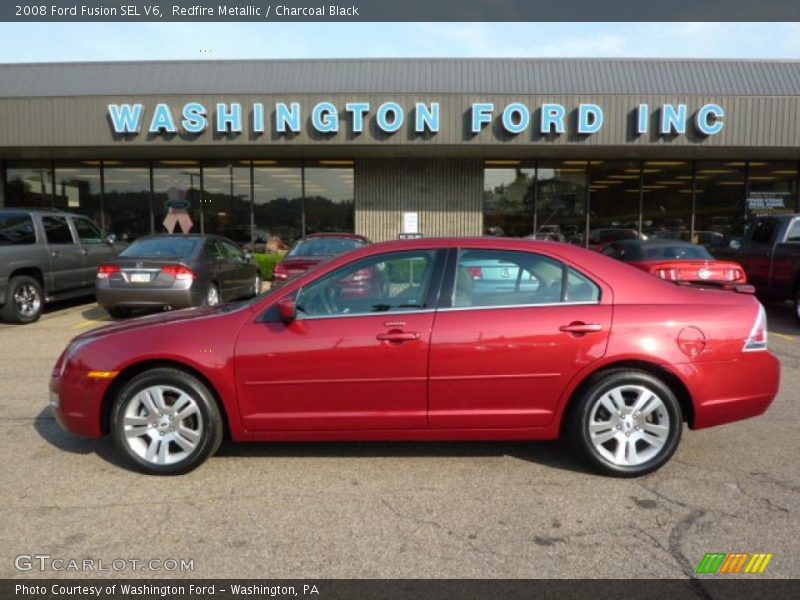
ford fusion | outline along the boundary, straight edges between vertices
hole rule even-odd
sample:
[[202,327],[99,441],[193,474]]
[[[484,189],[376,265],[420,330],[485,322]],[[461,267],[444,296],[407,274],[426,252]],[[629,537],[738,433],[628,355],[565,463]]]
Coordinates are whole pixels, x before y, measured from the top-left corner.
[[[59,422],[72,433],[95,438],[109,434],[128,464],[153,475],[189,472],[215,453],[225,434],[235,441],[438,440],[539,440],[566,437],[583,458],[603,474],[635,477],[662,467],[677,449],[684,423],[696,430],[756,416],[765,412],[779,390],[779,362],[768,350],[765,310],[751,294],[677,285],[598,253],[561,243],[491,238],[394,241],[365,246],[337,257],[287,282],[283,287],[240,303],[178,311],[110,325],[76,337],[57,360],[50,384],[51,403]],[[368,273],[372,284],[353,293],[354,274]]]

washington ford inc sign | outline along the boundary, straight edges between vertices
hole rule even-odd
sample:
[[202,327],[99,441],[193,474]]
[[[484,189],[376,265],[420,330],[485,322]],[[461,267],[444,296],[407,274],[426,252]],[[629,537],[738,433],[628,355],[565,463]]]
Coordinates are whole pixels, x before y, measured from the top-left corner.
[[[199,102],[189,102],[180,107],[172,107],[165,103],[157,103],[150,110],[144,103],[108,104],[108,117],[114,133],[123,136],[135,136],[144,129],[151,136],[185,133],[199,135],[211,127],[216,134],[242,134],[246,125],[253,134],[263,134],[270,129],[280,134],[298,133],[309,127],[319,134],[334,136],[346,127],[354,134],[362,133],[372,120],[376,129],[390,135],[408,126],[417,134],[437,134],[441,127],[441,108],[438,102],[419,102],[406,107],[392,100],[375,106],[367,102],[348,102],[342,107],[326,100],[305,108],[298,102],[276,103],[270,107],[258,102],[248,106],[233,102],[207,106]],[[478,134],[486,127],[497,121],[509,135],[518,135],[533,129],[543,135],[564,134],[569,125],[579,134],[592,135],[603,129],[605,122],[603,108],[597,104],[583,103],[569,109],[575,112],[575,119],[568,119],[568,107],[557,103],[545,103],[533,108],[519,101],[499,107],[489,101],[470,104],[465,124],[471,134]],[[639,104],[635,109],[636,135],[648,134],[653,126],[660,135],[683,135],[690,126],[703,136],[717,135],[724,127],[724,109],[716,104],[706,104],[691,112],[687,104],[665,104],[652,107],[648,104]]]

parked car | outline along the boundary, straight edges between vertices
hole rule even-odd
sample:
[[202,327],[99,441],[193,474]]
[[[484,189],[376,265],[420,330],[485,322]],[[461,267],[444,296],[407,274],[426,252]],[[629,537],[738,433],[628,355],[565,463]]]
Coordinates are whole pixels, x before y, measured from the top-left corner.
[[164,234],[139,238],[122,251],[114,261],[101,265],[95,274],[97,302],[115,318],[129,317],[134,309],[173,309],[204,305],[215,306],[219,303],[254,295],[260,293],[262,282],[260,270],[251,257],[230,240],[221,236],[194,234]]
[[713,254],[719,258],[736,260],[743,266],[749,282],[755,286],[757,294],[763,298],[780,301],[789,300],[793,301],[795,314],[800,325],[800,214],[758,217],[748,224],[744,231],[744,235],[731,238],[728,244],[713,247]]
[[621,260],[661,278],[678,282],[708,284],[723,286],[743,285],[748,282],[742,266],[735,262],[716,260],[705,247],[676,240],[664,240],[660,239],[647,241],[629,240],[611,243],[603,250],[603,254]]
[[363,246],[370,243],[366,237],[358,235],[341,233],[318,233],[309,235],[297,241],[281,261],[276,264],[274,268],[272,286],[278,288],[291,279],[301,274],[310,268],[335,256]]
[[590,249],[600,252],[611,242],[630,239],[635,240],[644,240],[648,238],[635,229],[621,228],[608,228],[606,229],[595,229],[590,231],[588,243]]
[[30,323],[38,320],[46,302],[73,297],[88,296],[94,293],[95,275],[98,265],[116,255],[113,238],[104,238],[99,228],[84,216],[54,210],[13,208],[0,211],[0,317],[10,323]]
[[[192,309],[105,326],[76,337],[56,361],[50,384],[50,401],[59,422],[72,433],[96,438],[109,433],[125,461],[150,474],[180,474],[196,467],[216,451],[225,432],[233,441],[532,439],[568,438],[583,457],[604,474],[636,477],[666,464],[679,443],[684,421],[694,430],[756,416],[766,411],[778,391],[780,364],[767,349],[766,313],[753,295],[675,285],[587,249],[548,242],[495,238],[398,240],[365,246],[334,259],[255,299],[223,306]],[[500,261],[541,276],[537,287],[479,293],[457,282],[458,274],[473,262]],[[335,289],[364,268],[388,274],[389,284],[370,295],[341,297]]]

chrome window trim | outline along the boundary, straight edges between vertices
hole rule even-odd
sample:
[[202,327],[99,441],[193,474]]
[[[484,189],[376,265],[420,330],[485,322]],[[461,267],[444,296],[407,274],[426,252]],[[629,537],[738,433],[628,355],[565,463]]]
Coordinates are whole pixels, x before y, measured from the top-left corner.
[[497,305],[495,306],[477,306],[451,307],[437,309],[441,312],[452,311],[479,310],[501,309],[516,308],[527,308],[548,307],[569,306],[592,305],[601,305],[602,301],[598,300],[596,301],[557,302],[548,303],[530,304]]
[[299,312],[295,320],[299,321],[327,319],[346,318],[383,316],[388,317],[396,315],[419,314],[431,313],[436,312],[436,309],[421,309],[417,310],[413,310],[391,311],[393,310],[364,313],[358,313],[335,315],[318,315],[302,316]]

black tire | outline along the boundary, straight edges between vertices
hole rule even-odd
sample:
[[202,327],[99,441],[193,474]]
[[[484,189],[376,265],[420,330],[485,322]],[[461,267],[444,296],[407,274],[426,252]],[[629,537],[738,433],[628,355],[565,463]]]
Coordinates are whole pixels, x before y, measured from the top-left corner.
[[[131,467],[147,474],[158,475],[178,475],[186,473],[196,468],[217,451],[223,439],[223,420],[217,403],[209,388],[195,377],[181,370],[172,368],[157,368],[142,373],[124,384],[115,397],[110,419],[110,429],[117,449]],[[196,445],[186,456],[170,464],[157,464],[140,455],[129,445],[125,430],[126,410],[135,408],[138,403],[137,394],[152,386],[163,386],[176,389],[190,397],[194,401],[200,417]],[[165,429],[163,433],[154,426],[144,426],[154,432],[152,437],[147,433],[141,436],[131,436],[142,441],[140,446],[155,444],[159,449],[167,438],[162,434],[173,435]],[[175,442],[167,441],[167,448],[181,449]],[[149,413],[138,418],[149,419]],[[158,431],[160,438],[154,437]]]
[[[598,472],[617,477],[637,477],[656,471],[671,458],[680,441],[683,424],[683,417],[679,403],[673,391],[660,379],[646,372],[625,369],[605,372],[590,380],[581,390],[571,406],[567,416],[566,431],[569,441],[578,455],[584,459]],[[616,388],[625,390],[622,394],[623,402],[633,404],[634,386],[653,393],[661,402],[662,407],[645,417],[638,413],[627,415],[621,419],[616,415],[611,415],[593,423],[620,422],[612,429],[610,425],[606,433],[615,437],[602,446],[606,455],[597,448],[590,438],[589,426],[596,406],[595,417],[608,412],[600,401],[603,396]],[[645,435],[644,428],[653,426],[667,428],[662,446],[648,459],[638,464],[618,464],[609,455],[621,445],[616,436],[633,444],[636,448],[652,453],[655,447],[644,441],[634,441],[639,436]],[[624,462],[629,462],[628,450],[624,448]]]
[[[27,324],[37,321],[41,316],[45,301],[42,287],[38,280],[26,275],[19,275],[11,278],[8,284],[5,303],[0,310],[0,317],[7,322],[18,324]],[[16,299],[18,294],[22,294],[30,300],[21,305]]]
[[123,307],[109,307],[105,309],[113,319],[126,319],[131,317],[132,313],[131,309]]

